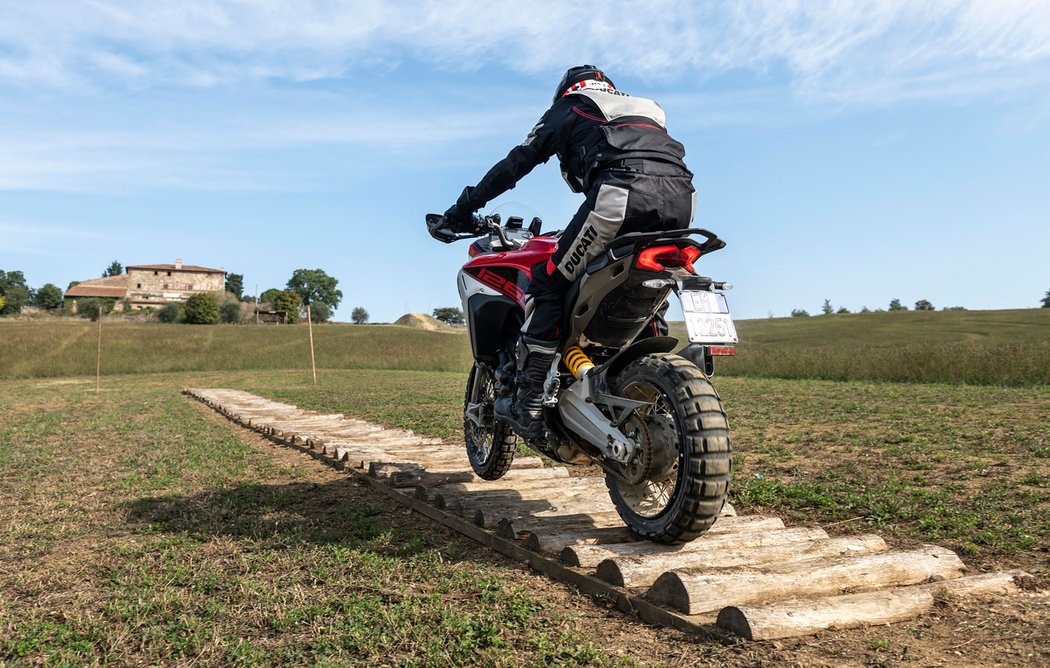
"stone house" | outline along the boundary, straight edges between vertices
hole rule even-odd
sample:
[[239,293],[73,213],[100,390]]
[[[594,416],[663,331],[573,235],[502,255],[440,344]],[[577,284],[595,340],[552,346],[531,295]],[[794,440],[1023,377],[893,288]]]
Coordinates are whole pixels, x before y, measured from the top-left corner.
[[70,288],[65,294],[66,300],[93,297],[117,299],[118,310],[126,303],[133,309],[161,306],[169,302],[183,302],[197,292],[222,292],[225,288],[225,270],[183,264],[180,258],[173,264],[133,265],[126,267],[126,273],[118,276],[85,280]]

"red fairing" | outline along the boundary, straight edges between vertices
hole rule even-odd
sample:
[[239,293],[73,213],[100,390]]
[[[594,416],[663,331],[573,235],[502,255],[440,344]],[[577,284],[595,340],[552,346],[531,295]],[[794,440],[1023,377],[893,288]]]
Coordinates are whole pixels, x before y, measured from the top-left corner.
[[525,295],[532,278],[532,270],[535,265],[548,262],[557,244],[557,237],[537,237],[528,241],[523,248],[512,251],[480,254],[475,256],[463,266],[464,271],[475,279],[517,302],[519,306],[524,307]]
[[558,238],[542,236],[531,239],[520,250],[483,254],[475,256],[464,265],[465,269],[488,267],[508,267],[525,273],[531,281],[533,266],[539,263],[545,263],[552,255],[557,245]]

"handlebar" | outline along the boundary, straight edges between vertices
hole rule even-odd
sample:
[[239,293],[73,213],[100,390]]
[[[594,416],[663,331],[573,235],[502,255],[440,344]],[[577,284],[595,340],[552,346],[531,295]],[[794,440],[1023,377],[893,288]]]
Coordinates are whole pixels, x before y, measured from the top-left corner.
[[473,215],[473,221],[474,229],[454,231],[450,227],[450,222],[441,214],[426,214],[426,222],[428,231],[432,237],[444,243],[453,243],[460,240],[478,237],[493,231],[497,233],[502,243],[509,245],[509,241],[506,237],[500,224],[501,219],[498,213],[486,216]]

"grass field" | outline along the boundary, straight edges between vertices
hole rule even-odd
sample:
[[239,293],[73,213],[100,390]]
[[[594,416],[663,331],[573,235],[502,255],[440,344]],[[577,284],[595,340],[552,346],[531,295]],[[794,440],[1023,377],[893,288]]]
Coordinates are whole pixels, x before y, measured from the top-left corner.
[[1018,386],[1050,383],[1050,308],[994,311],[892,312],[752,320],[737,323],[741,341],[737,356],[718,361],[719,374],[764,377],[968,384],[984,384]]
[[[1020,386],[1050,384],[1050,308],[1008,311],[898,312],[755,320],[738,322],[742,340],[736,357],[719,359],[718,374],[736,376]],[[306,327],[194,326],[151,323],[104,322],[103,329],[103,374],[191,371],[305,368],[310,363]],[[469,343],[464,331],[430,332],[399,326],[326,326],[315,327],[318,367],[333,369],[395,369],[465,371],[470,365]],[[3,353],[0,357],[0,378],[56,377],[95,372],[95,323],[77,320],[0,321]],[[671,331],[684,341],[684,329],[679,322]]]
[[[451,439],[459,435],[463,373],[323,369],[316,387],[302,371],[242,371],[104,377],[102,397],[93,396],[93,378],[0,380],[0,508],[0,663],[226,664],[587,665],[706,663],[739,666],[777,663],[890,665],[899,662],[1035,665],[1049,659],[1045,644],[1032,640],[1050,635],[1050,610],[1021,598],[962,608],[944,601],[934,616],[904,624],[777,643],[713,642],[636,624],[383,501],[303,455],[263,443],[177,394],[185,386],[236,387],[325,412],[336,411]],[[716,382],[729,411],[737,454],[733,500],[741,512],[774,512],[793,522],[827,522],[832,533],[877,531],[899,546],[931,541],[961,550],[968,564],[979,570],[1018,567],[1033,573],[1046,588],[1050,524],[1050,387],[1013,388],[721,378]]]

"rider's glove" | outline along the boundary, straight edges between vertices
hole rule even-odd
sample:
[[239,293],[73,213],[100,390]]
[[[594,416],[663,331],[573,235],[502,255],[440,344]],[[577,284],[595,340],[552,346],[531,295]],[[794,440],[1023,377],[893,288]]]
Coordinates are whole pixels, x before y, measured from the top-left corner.
[[446,211],[444,215],[448,223],[449,228],[456,232],[475,232],[477,227],[474,217],[474,212],[479,208],[471,204],[470,197],[474,188],[468,185],[463,191],[456,203]]

